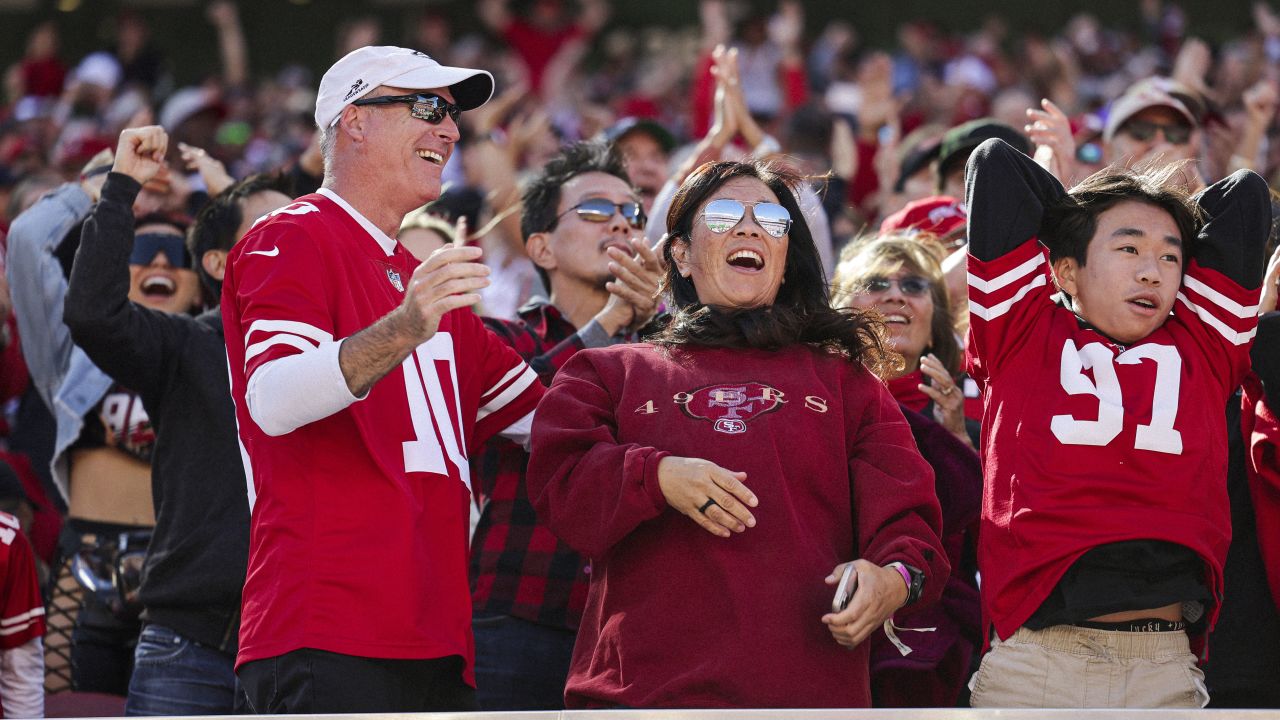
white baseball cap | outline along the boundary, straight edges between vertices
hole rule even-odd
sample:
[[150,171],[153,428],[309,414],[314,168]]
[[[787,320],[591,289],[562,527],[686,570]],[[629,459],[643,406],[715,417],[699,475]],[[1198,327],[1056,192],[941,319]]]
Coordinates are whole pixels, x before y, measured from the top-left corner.
[[419,51],[391,46],[366,46],[353,51],[339,60],[326,72],[321,80],[316,101],[315,118],[318,127],[325,128],[333,124],[347,105],[382,85],[413,89],[427,89],[447,87],[453,94],[455,103],[464,111],[484,105],[492,96],[494,85],[493,75],[483,70],[443,66],[426,54]]

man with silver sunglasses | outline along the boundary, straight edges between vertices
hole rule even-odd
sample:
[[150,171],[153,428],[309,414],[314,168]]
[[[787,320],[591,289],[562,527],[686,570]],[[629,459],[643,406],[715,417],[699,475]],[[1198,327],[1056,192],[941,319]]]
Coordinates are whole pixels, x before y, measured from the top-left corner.
[[238,667],[251,707],[257,713],[461,711],[475,709],[471,610],[466,571],[472,450],[496,433],[524,442],[542,386],[535,373],[470,311],[489,278],[478,248],[448,246],[419,263],[393,239],[406,213],[440,196],[442,170],[459,138],[458,114],[486,103],[494,83],[485,71],[442,66],[424,53],[393,47],[363,47],[338,60],[322,78],[315,108],[326,172],[322,188],[261,219],[231,254],[222,289],[227,350],[253,515]]
[[[558,369],[580,350],[631,341],[656,312],[661,262],[642,237],[646,214],[620,160],[604,143],[579,143],[563,150],[526,184],[523,199],[522,233],[528,253],[550,294],[549,299],[535,298],[519,311],[519,320],[484,319],[489,328],[520,354],[538,374],[542,383],[549,386]],[[506,439],[494,438],[471,468],[483,509],[472,547],[471,567],[476,645],[477,698],[483,711],[562,709],[564,686],[589,584],[591,561],[562,543],[537,519],[524,484],[528,451]]]

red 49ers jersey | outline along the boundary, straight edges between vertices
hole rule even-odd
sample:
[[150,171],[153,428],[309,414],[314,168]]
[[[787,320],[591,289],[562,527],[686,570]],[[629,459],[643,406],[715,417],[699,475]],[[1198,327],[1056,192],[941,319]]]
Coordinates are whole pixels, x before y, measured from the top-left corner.
[[0,620],[0,649],[8,650],[22,646],[33,638],[43,637],[45,630],[45,610],[38,584],[33,551],[21,529],[17,517],[0,511]]
[[445,314],[435,335],[374,386],[367,397],[332,415],[274,438],[263,433],[245,408],[246,384],[265,363],[341,340],[368,327],[399,305],[417,261],[325,191],[303,197],[257,224],[231,254],[223,289],[223,314],[234,399],[254,505],[238,663],[309,648],[365,657],[412,659],[460,655],[467,659],[467,678],[473,656],[467,571],[469,455],[478,444],[531,412],[544,389],[522,359],[489,332],[469,309]]
[[985,490],[979,553],[984,610],[1000,637],[1007,638],[1040,606],[1071,564],[1089,549],[1109,543],[1145,539],[1174,542],[1196,551],[1206,563],[1205,581],[1214,597],[1220,600],[1222,568],[1230,538],[1230,515],[1226,487],[1225,402],[1249,368],[1249,347],[1256,329],[1259,270],[1239,260],[1240,253],[1260,252],[1269,216],[1264,184],[1215,185],[1198,198],[1210,220],[1192,248],[1172,315],[1153,334],[1130,346],[1121,346],[1088,326],[1055,300],[1046,249],[1036,239],[1042,207],[1063,194],[1057,182],[1012,148],[983,146],[970,166],[970,306],[969,367],[975,379],[986,386],[983,443]]

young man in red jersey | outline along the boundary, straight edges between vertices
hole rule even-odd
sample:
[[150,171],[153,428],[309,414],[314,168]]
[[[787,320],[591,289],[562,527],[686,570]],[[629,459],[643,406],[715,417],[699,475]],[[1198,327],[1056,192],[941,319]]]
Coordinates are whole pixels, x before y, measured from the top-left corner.
[[970,265],[970,371],[987,389],[982,435],[986,488],[979,548],[984,616],[993,627],[992,648],[971,682],[974,707],[1201,707],[1208,698],[1189,640],[1202,638],[1221,604],[1222,570],[1230,535],[1223,405],[1248,370],[1270,214],[1266,183],[1253,173],[1239,172],[1190,198],[1167,185],[1179,168],[1147,172],[1120,170],[1095,175],[1068,192],[1029,158],[996,140],[977,148],[968,166]]
[[323,187],[262,219],[231,252],[223,286],[223,314],[234,399],[254,505],[237,671],[255,713],[412,712],[475,709],[471,617],[467,572],[470,493],[469,455],[495,433],[525,438],[542,388],[534,372],[470,310],[489,275],[476,247],[446,247],[419,263],[393,239],[406,213],[440,196],[442,170],[459,138],[458,115],[489,100],[494,80],[484,71],[442,66],[423,53],[395,47],[363,47],[341,58],[322,78],[315,110],[326,165]]

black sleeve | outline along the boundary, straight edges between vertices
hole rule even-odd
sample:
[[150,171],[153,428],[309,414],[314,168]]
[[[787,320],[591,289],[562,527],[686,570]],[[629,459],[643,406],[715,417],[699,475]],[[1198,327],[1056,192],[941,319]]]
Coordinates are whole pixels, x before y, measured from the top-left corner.
[[1206,221],[1191,249],[1191,255],[1199,265],[1221,273],[1242,287],[1251,290],[1259,287],[1265,270],[1266,259],[1264,251],[1272,220],[1269,189],[1264,179],[1252,171],[1240,170],[1201,191],[1194,199],[1206,216]]
[[968,205],[969,254],[984,262],[999,258],[1031,238],[1039,236],[1045,208],[1067,195],[1058,180],[1027,156],[998,138],[984,141],[971,155],[966,166],[966,193]]
[[181,346],[189,328],[180,318],[129,302],[130,277],[128,263],[134,236],[133,202],[142,186],[129,176],[112,172],[103,187],[101,198],[85,223],[79,248],[73,265],[64,307],[64,319],[74,341],[103,372],[146,398],[156,398],[163,389],[167,363]]
[[1251,350],[1252,368],[1262,381],[1265,390],[1267,403],[1272,408],[1280,409],[1280,312],[1270,312],[1260,317],[1254,344]]

